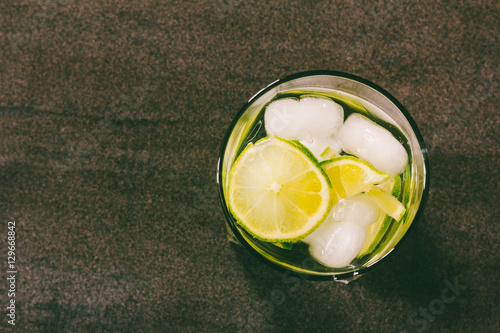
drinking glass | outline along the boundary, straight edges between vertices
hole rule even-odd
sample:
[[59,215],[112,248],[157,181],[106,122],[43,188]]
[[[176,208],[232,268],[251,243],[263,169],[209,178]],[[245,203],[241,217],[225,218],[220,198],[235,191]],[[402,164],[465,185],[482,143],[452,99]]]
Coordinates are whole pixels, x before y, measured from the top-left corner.
[[[406,239],[418,220],[422,217],[429,190],[429,172],[427,151],[422,136],[410,114],[394,97],[385,90],[365,79],[345,73],[330,71],[311,71],[291,75],[272,83],[255,94],[239,111],[230,125],[223,140],[219,158],[217,172],[218,192],[228,232],[230,238],[240,243],[256,256],[280,270],[287,270],[306,275],[309,279],[324,280],[333,280],[347,283],[376,267]],[[342,268],[332,268],[321,265],[310,256],[306,244],[300,242],[292,245],[291,249],[279,247],[272,243],[264,242],[253,237],[238,224],[228,208],[229,201],[227,196],[229,173],[238,155],[248,143],[264,135],[263,115],[266,105],[272,100],[284,94],[289,94],[298,91],[331,96],[358,103],[385,123],[396,127],[403,136],[408,154],[408,165],[402,177],[402,188],[400,200],[405,203],[407,211],[402,220],[398,221],[393,220],[379,243],[371,253],[352,261],[350,265]]]

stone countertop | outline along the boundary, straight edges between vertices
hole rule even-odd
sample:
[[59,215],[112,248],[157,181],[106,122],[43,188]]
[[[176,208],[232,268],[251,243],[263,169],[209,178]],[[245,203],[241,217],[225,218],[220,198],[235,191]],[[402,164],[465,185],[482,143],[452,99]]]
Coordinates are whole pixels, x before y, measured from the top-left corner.
[[[497,2],[482,0],[437,2],[385,1],[367,4],[353,1],[183,1],[23,0],[0,3],[0,236],[2,280],[7,278],[7,243],[8,221],[16,221],[16,297],[8,297],[7,283],[0,289],[1,331],[26,332],[402,332],[500,332],[499,251],[499,118],[498,107],[500,10]],[[429,147],[431,187],[424,218],[386,263],[350,285],[294,279],[266,266],[244,249],[228,242],[215,184],[216,165],[223,134],[238,110],[252,95],[276,79],[292,73],[318,69],[338,70],[364,77],[391,92],[411,112]],[[12,298],[16,300],[15,327],[9,324],[6,308]]]

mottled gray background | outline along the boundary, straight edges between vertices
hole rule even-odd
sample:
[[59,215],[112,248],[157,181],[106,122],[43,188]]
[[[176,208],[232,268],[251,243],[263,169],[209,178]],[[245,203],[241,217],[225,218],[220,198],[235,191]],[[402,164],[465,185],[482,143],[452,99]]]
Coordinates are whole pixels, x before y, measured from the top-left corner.
[[[498,1],[249,1],[237,0],[193,1],[25,0],[0,2],[0,270],[3,282],[7,273],[7,221],[17,221],[17,315],[15,328],[7,323],[7,283],[0,283],[1,331],[30,332],[438,332],[500,332],[499,253],[499,116],[498,109],[500,5]],[[315,282],[286,276],[261,262],[245,250],[227,241],[224,220],[215,192],[216,163],[222,138],[234,115],[250,96],[277,78],[300,71],[317,69],[339,70],[361,76],[384,87],[405,105],[419,126],[430,150],[431,191],[425,215],[409,238],[385,264],[349,286],[329,282]],[[463,285],[455,294],[446,293],[447,283]]]

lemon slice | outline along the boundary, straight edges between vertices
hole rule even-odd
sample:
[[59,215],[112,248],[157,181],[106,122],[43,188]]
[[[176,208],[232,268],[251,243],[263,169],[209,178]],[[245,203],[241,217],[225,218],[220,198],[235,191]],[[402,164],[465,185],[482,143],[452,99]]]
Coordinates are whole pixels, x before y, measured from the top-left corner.
[[324,161],[320,164],[328,176],[332,185],[332,193],[333,205],[340,200],[368,190],[372,185],[386,182],[390,177],[388,174],[380,172],[368,163],[352,156],[343,156],[326,161]]
[[326,217],[331,207],[330,193],[331,187],[328,178],[315,159],[304,146],[296,142],[291,142],[275,137],[267,137],[254,144],[249,144],[237,159],[230,172],[228,189],[229,205],[231,211],[237,222],[251,234],[262,240],[276,242],[285,242],[296,241],[304,237],[315,229]]
[[[361,257],[373,251],[382,239],[386,233],[393,219],[386,214],[380,214],[378,220],[374,223],[367,227],[367,235],[363,246],[358,257]],[[401,193],[401,178],[398,176],[395,177],[381,184],[376,186],[387,192],[391,192],[395,198],[399,198]]]
[[402,218],[406,210],[405,206],[400,202],[391,194],[379,188],[380,187],[372,186],[368,192],[375,200],[380,208],[388,215],[398,221]]
[[[388,180],[376,186],[383,190],[387,192],[392,192],[396,184],[395,183],[396,178],[399,178],[399,187],[401,183],[399,176],[396,177],[392,177]],[[399,193],[398,192],[397,197],[399,197]],[[393,194],[394,196],[394,193]]]

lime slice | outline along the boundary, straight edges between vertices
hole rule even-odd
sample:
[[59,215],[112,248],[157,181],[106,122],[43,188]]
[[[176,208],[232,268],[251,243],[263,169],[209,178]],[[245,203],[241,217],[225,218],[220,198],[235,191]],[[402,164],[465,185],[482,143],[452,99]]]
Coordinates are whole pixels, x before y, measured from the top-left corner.
[[[374,251],[375,249],[386,233],[393,219],[386,214],[380,214],[378,220],[374,223],[367,227],[367,235],[364,243],[358,257],[361,257]],[[395,198],[399,198],[401,193],[401,178],[398,176],[376,186],[387,192],[392,192],[392,194]]]
[[292,249],[293,245],[293,243],[291,242],[279,242],[277,243],[273,243],[274,245],[283,249],[290,250]]
[[375,200],[380,208],[388,215],[398,221],[402,218],[406,210],[403,204],[396,199],[392,194],[385,191],[379,188],[380,187],[373,186],[368,192]]
[[320,154],[321,158],[322,158],[326,160],[332,159],[341,156],[337,154],[331,147],[328,147]]
[[340,200],[368,190],[372,185],[382,183],[388,180],[390,176],[377,170],[370,164],[357,158],[350,156],[343,156],[333,159],[321,162],[321,166],[329,178],[332,185],[332,191],[333,205]]
[[264,241],[281,242],[297,241],[313,231],[326,217],[331,207],[330,192],[331,186],[327,177],[314,158],[305,147],[298,143],[288,141],[274,137],[267,137],[254,144],[249,144],[237,159],[230,172],[228,191],[230,209],[237,222],[252,235]]

